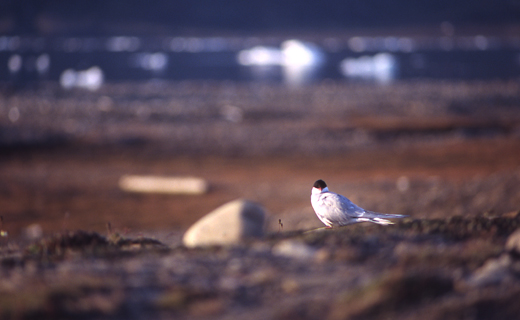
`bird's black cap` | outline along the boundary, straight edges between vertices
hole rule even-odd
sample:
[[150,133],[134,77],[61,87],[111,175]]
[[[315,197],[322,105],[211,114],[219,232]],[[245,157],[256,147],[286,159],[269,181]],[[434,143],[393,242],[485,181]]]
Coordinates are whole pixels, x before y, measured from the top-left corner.
[[320,180],[322,179],[318,180],[314,183],[313,187],[316,188],[320,189],[320,190],[325,188],[327,187],[326,183],[322,180]]

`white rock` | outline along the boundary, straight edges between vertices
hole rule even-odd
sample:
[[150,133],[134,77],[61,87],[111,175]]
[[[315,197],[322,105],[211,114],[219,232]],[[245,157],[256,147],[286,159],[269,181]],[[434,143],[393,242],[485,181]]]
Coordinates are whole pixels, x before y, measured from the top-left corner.
[[243,239],[253,237],[259,237],[263,236],[265,216],[265,209],[259,205],[243,199],[239,199],[225,204],[204,216],[189,228],[183,236],[183,244],[188,247],[195,247],[217,245],[235,245],[240,243]]

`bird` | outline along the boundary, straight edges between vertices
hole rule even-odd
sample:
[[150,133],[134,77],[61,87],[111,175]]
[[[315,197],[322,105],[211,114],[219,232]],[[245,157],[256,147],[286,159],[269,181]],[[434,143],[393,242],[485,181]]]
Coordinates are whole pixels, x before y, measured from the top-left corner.
[[311,204],[318,218],[329,228],[344,226],[356,223],[365,222],[370,222],[382,225],[386,225],[395,224],[388,218],[403,218],[408,216],[399,214],[387,214],[375,212],[363,209],[355,204],[347,198],[339,194],[329,191],[326,182],[320,179],[314,183],[311,193]]

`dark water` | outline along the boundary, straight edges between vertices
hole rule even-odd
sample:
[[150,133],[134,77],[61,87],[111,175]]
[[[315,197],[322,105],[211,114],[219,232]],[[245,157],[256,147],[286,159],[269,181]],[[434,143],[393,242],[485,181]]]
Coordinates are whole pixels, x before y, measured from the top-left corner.
[[[265,81],[277,83],[301,83],[333,79],[349,79],[386,82],[391,80],[422,78],[443,79],[507,79],[520,77],[520,38],[489,38],[482,36],[468,37],[411,38],[381,37],[330,38],[302,40],[301,44],[309,45],[318,58],[317,63],[295,71],[283,63],[276,62],[259,65],[246,65],[239,63],[240,52],[260,47],[276,51],[283,55],[282,48],[286,39],[268,38],[163,38],[144,39],[132,37],[80,38],[63,38],[57,39],[10,37],[0,37],[0,81],[22,85],[43,80],[59,81],[65,70],[71,69],[75,71],[86,70],[94,66],[101,68],[104,82],[125,81],[138,81],[152,79],[175,80],[200,80]],[[382,66],[375,63],[375,56],[383,53],[386,60]],[[350,72],[344,70],[345,59],[350,59]]]

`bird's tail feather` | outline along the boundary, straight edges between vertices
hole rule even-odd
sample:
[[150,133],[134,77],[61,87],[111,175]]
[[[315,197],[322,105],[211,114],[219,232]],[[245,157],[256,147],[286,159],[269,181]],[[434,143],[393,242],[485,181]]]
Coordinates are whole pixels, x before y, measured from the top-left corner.
[[363,217],[368,218],[383,218],[384,221],[384,219],[393,218],[403,218],[408,217],[407,215],[395,214],[387,214],[381,213],[365,210],[365,212],[363,215]]
[[378,218],[368,218],[362,217],[364,218],[358,218],[357,217],[356,222],[370,222],[383,225],[390,225],[395,223],[386,219]]
[[379,218],[371,218],[370,221],[378,224],[385,225],[391,225],[395,223],[390,221],[390,220]]

